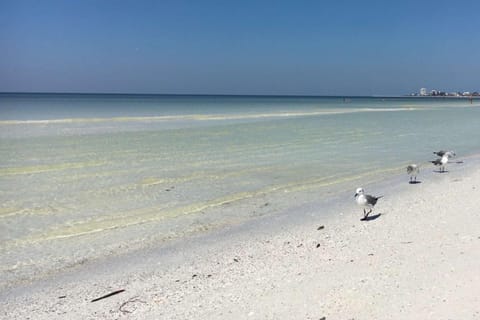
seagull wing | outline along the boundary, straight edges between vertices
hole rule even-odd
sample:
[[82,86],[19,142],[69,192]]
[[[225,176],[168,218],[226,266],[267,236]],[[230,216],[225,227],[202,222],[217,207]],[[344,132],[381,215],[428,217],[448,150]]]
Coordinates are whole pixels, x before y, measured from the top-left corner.
[[366,195],[367,203],[372,205],[374,206],[378,200],[379,199],[383,196],[375,197],[370,195]]

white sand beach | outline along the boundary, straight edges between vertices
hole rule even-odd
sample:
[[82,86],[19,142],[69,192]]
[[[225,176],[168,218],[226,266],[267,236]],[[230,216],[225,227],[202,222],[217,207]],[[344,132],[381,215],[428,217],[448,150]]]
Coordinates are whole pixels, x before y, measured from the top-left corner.
[[[430,173],[432,168],[426,168],[419,178],[423,183],[409,186],[407,176],[397,177],[390,182],[364,186],[367,193],[382,195],[373,214],[382,213],[378,218],[365,222],[360,221],[363,212],[354,203],[353,194],[356,186],[352,186],[352,194],[343,194],[329,203],[299,204],[298,211],[268,217],[210,235],[188,239],[165,248],[158,248],[85,264],[48,279],[8,289],[0,294],[0,317],[6,319],[356,319],[480,319],[480,167],[476,159],[467,159],[465,165],[452,165],[446,174]],[[125,291],[96,302],[90,300],[117,290]],[[325,210],[332,210],[327,220],[319,213]]]

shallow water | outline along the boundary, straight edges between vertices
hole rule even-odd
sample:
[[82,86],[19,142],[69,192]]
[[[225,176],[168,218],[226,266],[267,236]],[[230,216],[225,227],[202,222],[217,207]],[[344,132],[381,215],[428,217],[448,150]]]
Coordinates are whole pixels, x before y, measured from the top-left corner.
[[199,96],[66,95],[0,94],[0,200],[0,247],[4,282],[74,265],[92,259],[236,223],[286,208],[294,201],[307,201],[374,180],[403,171],[407,163],[416,162],[428,169],[427,161],[434,159],[432,152],[439,149],[454,149],[460,157],[480,151],[480,111],[478,99],[472,105],[465,99],[398,98],[251,97]]

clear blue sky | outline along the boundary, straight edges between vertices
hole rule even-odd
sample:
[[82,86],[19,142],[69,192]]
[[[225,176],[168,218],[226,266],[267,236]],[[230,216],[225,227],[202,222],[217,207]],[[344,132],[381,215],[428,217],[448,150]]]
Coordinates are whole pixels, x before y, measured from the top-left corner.
[[480,90],[480,1],[372,1],[368,0],[267,1],[164,1],[78,0],[44,1],[0,0],[0,91],[172,93],[269,94],[342,95],[394,95],[417,91],[422,87],[450,90]]

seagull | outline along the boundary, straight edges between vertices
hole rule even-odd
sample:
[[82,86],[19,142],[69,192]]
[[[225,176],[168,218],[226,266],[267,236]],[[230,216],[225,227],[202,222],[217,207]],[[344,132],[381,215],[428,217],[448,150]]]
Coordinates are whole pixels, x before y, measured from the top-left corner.
[[435,165],[440,167],[440,172],[445,172],[445,167],[448,162],[450,157],[452,156],[451,153],[447,152],[440,158],[432,161],[429,161]]
[[452,157],[456,156],[455,152],[454,151],[450,151],[440,150],[441,151],[434,152],[432,153],[440,157],[442,157],[446,154],[449,154],[451,158]]
[[[364,215],[363,219],[360,220],[365,220],[367,219],[369,214],[372,212],[373,208],[377,202],[382,196],[376,197],[369,195],[365,195],[364,193],[364,189],[362,188],[357,188],[354,196],[356,201],[359,206],[363,207]],[[368,207],[369,211],[367,213],[367,209]]]
[[416,177],[419,172],[419,168],[417,164],[411,164],[406,167],[407,173],[410,177],[410,183],[412,183],[412,184],[417,182]]

